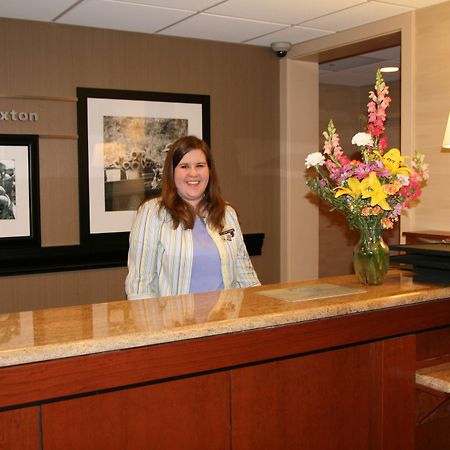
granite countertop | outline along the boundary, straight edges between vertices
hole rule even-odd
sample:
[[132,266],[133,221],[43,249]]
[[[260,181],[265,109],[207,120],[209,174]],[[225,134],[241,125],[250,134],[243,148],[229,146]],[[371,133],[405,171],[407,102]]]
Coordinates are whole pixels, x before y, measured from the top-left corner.
[[0,315],[0,367],[55,359],[170,342],[327,318],[429,301],[450,296],[450,286],[421,284],[414,283],[410,274],[398,271],[390,271],[383,286],[365,286],[358,283],[355,276],[334,277],[311,281],[295,282],[196,294],[134,301],[122,301],[12,313]]
[[420,369],[416,372],[416,383],[445,393],[450,394],[450,363],[445,363],[433,366]]

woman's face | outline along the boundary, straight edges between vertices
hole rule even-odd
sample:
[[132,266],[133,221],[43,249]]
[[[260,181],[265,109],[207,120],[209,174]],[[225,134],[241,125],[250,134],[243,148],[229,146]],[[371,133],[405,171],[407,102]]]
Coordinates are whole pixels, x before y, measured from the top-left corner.
[[181,198],[190,204],[195,208],[201,199],[209,182],[209,169],[205,155],[201,149],[194,149],[187,152],[174,169],[174,179],[177,191]]

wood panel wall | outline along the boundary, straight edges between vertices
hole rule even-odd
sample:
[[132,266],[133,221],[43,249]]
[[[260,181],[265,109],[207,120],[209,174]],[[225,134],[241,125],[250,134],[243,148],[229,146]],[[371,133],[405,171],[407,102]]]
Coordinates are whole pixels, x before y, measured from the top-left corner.
[[[42,246],[59,246],[79,244],[76,97],[76,87],[107,88],[211,95],[211,141],[224,195],[238,209],[244,233],[265,232],[263,255],[252,258],[262,283],[277,282],[279,277],[279,61],[269,49],[261,47],[43,23],[4,19],[0,19],[0,53],[2,57],[2,71],[0,95],[0,110],[39,112],[38,122],[0,121],[0,133],[39,134]],[[103,301],[124,298],[123,281],[127,270],[121,268],[6,277],[0,277],[0,312],[5,312]],[[49,99],[27,99],[22,96],[45,97]]]
[[416,17],[416,96],[415,119],[415,147],[426,155],[426,160],[430,165],[430,178],[416,211],[414,231],[429,230],[450,231],[450,202],[448,178],[450,170],[450,152],[444,152],[441,148],[450,107],[450,67],[448,63],[450,56],[450,3],[449,1],[418,11]]

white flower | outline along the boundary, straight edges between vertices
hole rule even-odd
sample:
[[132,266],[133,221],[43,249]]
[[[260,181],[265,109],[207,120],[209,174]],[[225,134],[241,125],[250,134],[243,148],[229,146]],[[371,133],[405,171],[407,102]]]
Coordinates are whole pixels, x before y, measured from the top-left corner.
[[322,166],[325,162],[325,158],[322,153],[318,152],[315,152],[308,155],[305,160],[306,167],[309,168],[317,165]]
[[397,177],[402,184],[403,186],[407,186],[409,183],[410,176],[403,174],[397,174]]
[[357,134],[353,136],[351,143],[356,145],[359,146],[373,146],[373,141],[372,137],[369,133],[359,132]]

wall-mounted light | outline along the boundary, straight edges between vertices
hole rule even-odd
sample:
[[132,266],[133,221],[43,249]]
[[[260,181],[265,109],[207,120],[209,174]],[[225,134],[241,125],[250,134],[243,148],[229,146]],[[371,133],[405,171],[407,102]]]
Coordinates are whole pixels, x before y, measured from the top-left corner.
[[386,73],[391,73],[399,71],[399,67],[395,66],[389,66],[387,67],[382,67],[380,70],[381,72]]
[[450,149],[450,112],[449,114],[447,124],[445,132],[443,141],[442,148],[446,149]]

